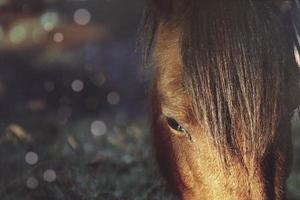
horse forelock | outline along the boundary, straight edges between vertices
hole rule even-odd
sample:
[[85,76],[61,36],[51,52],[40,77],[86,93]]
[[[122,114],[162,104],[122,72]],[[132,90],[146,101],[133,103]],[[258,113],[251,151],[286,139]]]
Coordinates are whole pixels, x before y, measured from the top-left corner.
[[285,90],[286,69],[292,65],[291,59],[293,44],[291,38],[283,36],[288,31],[284,25],[284,21],[274,6],[261,1],[248,1],[228,2],[214,6],[210,5],[206,6],[201,5],[193,7],[190,14],[191,23],[184,24],[182,36],[182,57],[184,65],[185,84],[190,90],[194,100],[193,105],[199,123],[204,123],[215,144],[224,157],[230,153],[240,156],[245,160],[261,158],[269,146],[275,140],[283,110]]
[[[180,18],[176,17],[177,4],[173,4],[172,11],[169,10],[167,15],[157,15],[157,11],[147,16],[152,23],[149,29],[153,39],[158,22],[179,24],[181,33],[181,50],[183,66],[183,84],[193,97],[193,111],[199,123],[206,128],[209,135],[225,161],[228,155],[238,155],[242,160],[262,158],[275,141],[278,134],[280,123],[286,111],[286,98],[290,80],[296,68],[293,51],[294,37],[293,25],[288,14],[280,12],[275,2],[258,0],[214,1],[207,3],[195,0],[187,0],[184,9],[184,13]],[[164,8],[170,4],[165,3]],[[170,3],[175,1],[165,1]]]

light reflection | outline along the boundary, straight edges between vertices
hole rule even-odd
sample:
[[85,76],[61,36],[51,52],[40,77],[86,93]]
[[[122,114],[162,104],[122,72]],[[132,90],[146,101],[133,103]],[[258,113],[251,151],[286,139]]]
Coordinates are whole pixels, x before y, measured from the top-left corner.
[[38,161],[38,157],[37,153],[33,152],[29,152],[25,155],[25,159],[26,163],[30,164],[28,165],[33,165],[37,163]]
[[80,92],[84,89],[84,85],[83,81],[79,80],[74,80],[71,85],[72,90],[76,92]]
[[38,187],[39,183],[37,179],[33,177],[29,177],[31,178],[28,178],[26,182],[26,186],[30,189],[36,189]]
[[45,171],[43,175],[43,177],[45,181],[50,183],[55,181],[57,176],[56,177],[56,172],[54,170],[50,169],[49,169]]
[[11,42],[15,44],[19,44],[23,42],[26,38],[27,36],[27,32],[23,25],[16,25],[18,26],[14,26],[9,32],[9,38]]
[[116,92],[110,92],[107,96],[107,100],[109,104],[114,105],[115,105],[119,104],[120,100],[120,95]]
[[107,130],[106,124],[102,121],[99,120],[97,121],[92,122],[91,127],[91,133],[95,136],[101,136],[105,134]]
[[75,22],[79,25],[85,25],[89,23],[91,19],[91,15],[89,11],[86,9],[82,8],[77,10],[74,12],[74,14],[73,18]]
[[40,22],[42,26],[46,31],[50,31],[52,30],[58,25],[59,21],[59,17],[57,13],[53,12],[47,12],[43,14],[40,18]]
[[61,33],[55,33],[53,36],[53,40],[58,43],[62,42],[64,38],[64,35]]

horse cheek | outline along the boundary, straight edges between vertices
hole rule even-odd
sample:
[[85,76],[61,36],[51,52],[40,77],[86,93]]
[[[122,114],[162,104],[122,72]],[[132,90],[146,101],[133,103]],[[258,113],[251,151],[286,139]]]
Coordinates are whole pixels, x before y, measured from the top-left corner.
[[174,192],[178,194],[180,193],[177,182],[178,177],[177,176],[177,167],[174,154],[172,141],[170,135],[168,128],[163,123],[158,116],[152,123],[152,128],[153,144],[155,156],[161,172],[164,177],[168,181],[169,185]]

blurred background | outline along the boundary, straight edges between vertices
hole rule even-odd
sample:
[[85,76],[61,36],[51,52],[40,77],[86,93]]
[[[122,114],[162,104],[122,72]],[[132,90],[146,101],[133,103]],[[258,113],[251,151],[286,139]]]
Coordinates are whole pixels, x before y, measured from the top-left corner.
[[[157,173],[150,146],[148,113],[149,109],[148,95],[151,70],[141,68],[141,55],[136,49],[137,32],[142,12],[144,1],[139,0],[0,0],[0,200],[29,200],[84,199],[89,200],[98,199],[175,199],[165,188]],[[293,122],[295,150],[295,161],[292,175],[289,181],[289,186],[291,199],[300,199],[300,150],[299,123],[295,118]]]

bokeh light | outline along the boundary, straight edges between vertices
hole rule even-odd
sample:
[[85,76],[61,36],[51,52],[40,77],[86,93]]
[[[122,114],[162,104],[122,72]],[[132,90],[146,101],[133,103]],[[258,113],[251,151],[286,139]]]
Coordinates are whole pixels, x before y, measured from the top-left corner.
[[13,27],[9,32],[9,38],[11,42],[15,44],[19,44],[21,43],[26,39],[27,35],[27,31],[24,26],[20,25],[17,25]]
[[40,22],[42,26],[45,29],[43,30],[50,31],[52,30],[58,25],[59,21],[59,17],[57,13],[55,12],[47,12],[40,16]]
[[119,104],[120,100],[120,95],[116,92],[110,92],[107,96],[107,100],[109,104],[114,105],[115,105]]
[[72,90],[76,92],[80,92],[84,89],[84,85],[83,81],[79,80],[74,80],[71,85]]
[[38,187],[39,183],[37,179],[33,177],[29,177],[31,178],[28,178],[26,182],[26,186],[30,189],[36,189]]
[[86,9],[82,8],[77,10],[74,12],[74,14],[73,18],[75,22],[79,25],[85,25],[89,23],[91,19],[91,15],[89,11]]
[[64,38],[64,35],[63,34],[58,32],[59,33],[55,33],[53,36],[53,40],[58,43],[62,42]]
[[106,125],[103,121],[98,120],[91,123],[91,133],[95,136],[101,136],[105,134],[107,130],[107,126]]
[[34,152],[28,152],[27,154],[26,152],[25,159],[26,163],[30,164],[28,165],[33,165],[37,163],[38,161],[38,154]]
[[43,176],[44,180],[50,183],[55,181],[57,176],[56,177],[56,173],[55,171],[51,169],[47,169],[44,173]]

